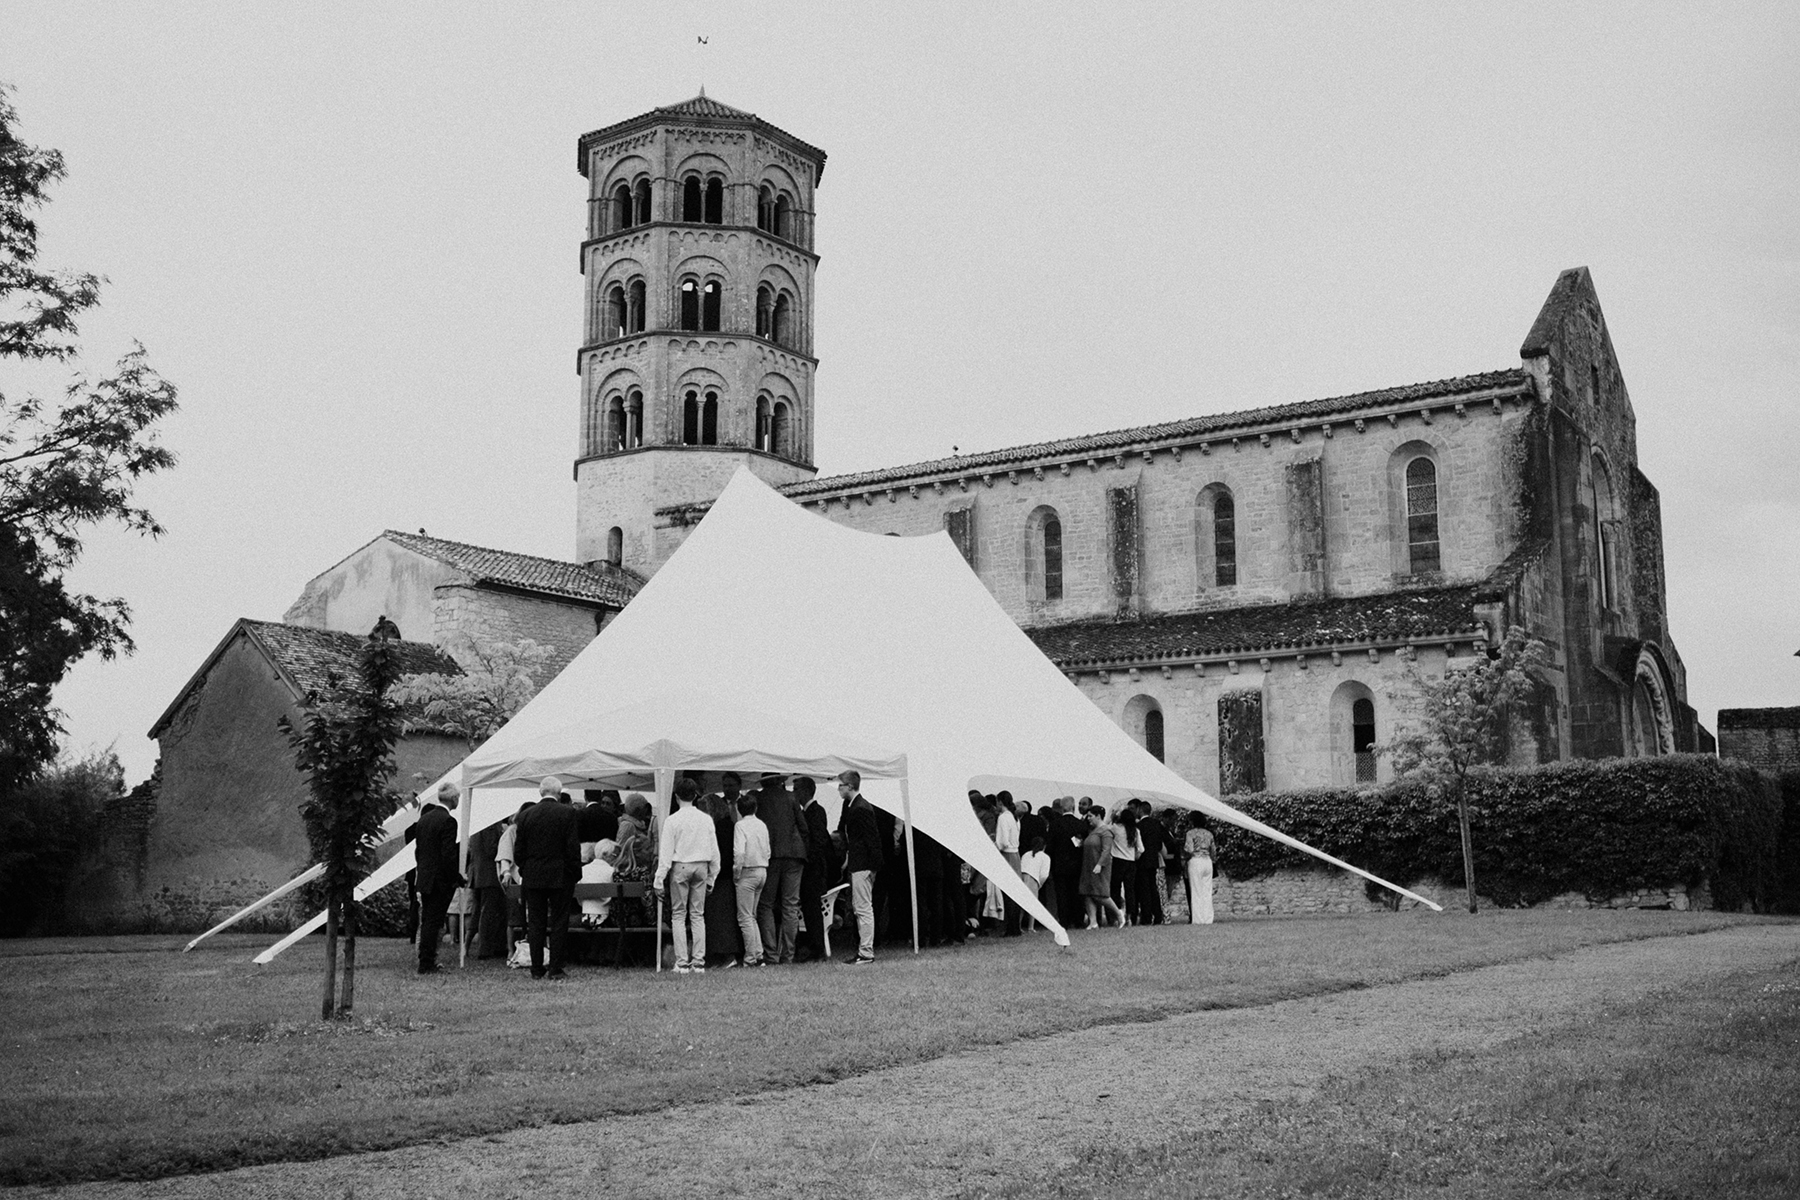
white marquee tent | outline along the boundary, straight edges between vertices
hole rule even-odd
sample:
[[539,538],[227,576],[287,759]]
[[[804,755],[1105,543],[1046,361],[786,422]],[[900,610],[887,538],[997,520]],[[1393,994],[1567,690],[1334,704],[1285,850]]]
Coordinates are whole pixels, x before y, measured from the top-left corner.
[[[503,789],[481,785],[482,772],[509,762],[632,748],[608,738],[596,716],[648,696],[694,695],[712,698],[736,713],[822,727],[851,747],[885,747],[906,757],[912,823],[1004,888],[1067,945],[1067,936],[1005,863],[966,802],[971,780],[1028,794],[1131,795],[1204,812],[1215,819],[1257,832],[1435,908],[1424,898],[1314,849],[1203,793],[1152,756],[1081,693],[1004,612],[944,534],[895,538],[856,531],[804,511],[741,468],[685,543],[590,645],[460,768],[445,777],[455,783],[466,768],[475,789],[462,810],[468,830],[482,829],[517,807]],[[358,891],[366,895],[411,869],[409,845],[368,878]],[[898,816],[906,810],[897,783],[870,782],[863,791],[872,803]],[[265,962],[319,923],[317,918],[257,958]],[[678,741],[694,732],[671,728],[661,736]]]

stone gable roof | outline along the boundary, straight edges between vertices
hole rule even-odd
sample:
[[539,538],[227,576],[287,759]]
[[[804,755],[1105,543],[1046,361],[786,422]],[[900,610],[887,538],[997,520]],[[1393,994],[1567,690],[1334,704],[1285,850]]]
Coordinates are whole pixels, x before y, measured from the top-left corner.
[[1234,653],[1245,655],[1350,645],[1403,643],[1415,638],[1486,633],[1475,609],[1485,586],[1472,584],[1352,597],[1252,605],[1229,609],[1105,620],[1090,620],[1025,629],[1044,654],[1065,669],[1092,664],[1125,664],[1212,657]]
[[671,121],[747,125],[785,142],[793,149],[815,162],[817,178],[822,178],[826,156],[825,152],[751,113],[722,103],[702,94],[672,105],[658,107],[648,112],[581,135],[578,141],[578,170],[585,176],[588,169],[588,153],[592,146],[632,131]]
[[642,584],[623,571],[613,572],[592,569],[575,563],[486,548],[425,535],[386,530],[382,536],[407,549],[463,571],[470,576],[474,584],[535,593],[613,608],[622,608]]
[[783,494],[795,500],[834,491],[880,487],[908,479],[937,475],[967,475],[997,468],[1003,470],[1025,462],[1096,456],[1156,443],[1181,443],[1227,437],[1238,431],[1316,422],[1321,418],[1441,399],[1448,402],[1476,393],[1529,390],[1531,382],[1528,372],[1514,368],[1340,396],[1198,417],[942,459],[860,473],[824,477],[780,487]]

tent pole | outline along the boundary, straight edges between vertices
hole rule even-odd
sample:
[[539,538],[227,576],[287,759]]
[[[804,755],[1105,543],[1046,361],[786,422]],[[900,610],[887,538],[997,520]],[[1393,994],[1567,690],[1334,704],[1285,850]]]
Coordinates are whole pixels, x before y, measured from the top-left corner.
[[906,836],[906,846],[911,902],[913,945],[915,956],[920,952],[920,902],[916,869],[916,857],[910,806],[909,781],[904,775],[899,780],[900,784]]
[[470,864],[470,851],[473,802],[472,794],[467,785],[467,771],[465,766],[459,772],[461,799],[459,815],[459,873],[464,880],[462,911],[458,920],[459,968],[466,968],[467,958],[469,912],[472,895]]

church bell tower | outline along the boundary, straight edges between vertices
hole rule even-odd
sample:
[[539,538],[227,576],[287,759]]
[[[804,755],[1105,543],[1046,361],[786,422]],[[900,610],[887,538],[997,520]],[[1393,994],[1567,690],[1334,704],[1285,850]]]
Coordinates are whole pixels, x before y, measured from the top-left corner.
[[577,162],[589,185],[587,237],[581,248],[585,303],[583,343],[579,351],[580,429],[576,463],[578,561],[607,561],[649,576],[671,554],[686,530],[665,509],[713,500],[741,464],[774,486],[812,478],[814,434],[813,286],[818,259],[813,250],[814,197],[826,154],[758,118],[702,96],[582,135]]

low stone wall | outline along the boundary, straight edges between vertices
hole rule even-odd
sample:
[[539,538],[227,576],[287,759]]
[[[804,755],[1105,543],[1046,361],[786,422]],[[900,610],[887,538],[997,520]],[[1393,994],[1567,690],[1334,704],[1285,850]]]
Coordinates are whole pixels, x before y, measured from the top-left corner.
[[[1221,875],[1215,879],[1214,913],[1221,917],[1233,916],[1342,914],[1392,911],[1389,905],[1367,898],[1363,879],[1343,871],[1322,867],[1316,870],[1286,869],[1253,879],[1237,880]],[[1573,891],[1547,899],[1534,907],[1557,909],[1669,909],[1680,911],[1711,909],[1711,898],[1704,883],[1692,890],[1679,883],[1664,888],[1644,889],[1597,901]],[[1406,884],[1410,890],[1448,908],[1463,906],[1466,900],[1461,886],[1448,886],[1436,879],[1427,879]],[[1478,893],[1478,905],[1483,908],[1497,907],[1495,901]],[[1420,907],[1415,900],[1401,898],[1399,907],[1403,911]]]

